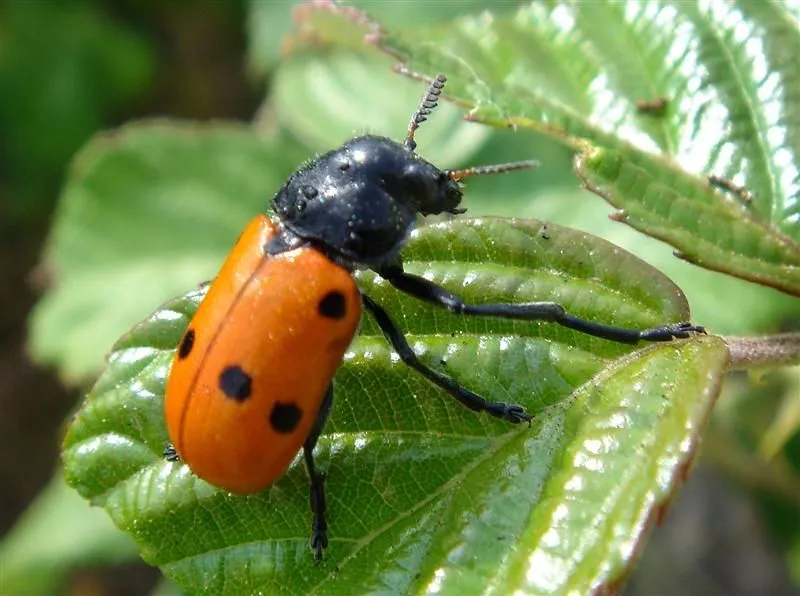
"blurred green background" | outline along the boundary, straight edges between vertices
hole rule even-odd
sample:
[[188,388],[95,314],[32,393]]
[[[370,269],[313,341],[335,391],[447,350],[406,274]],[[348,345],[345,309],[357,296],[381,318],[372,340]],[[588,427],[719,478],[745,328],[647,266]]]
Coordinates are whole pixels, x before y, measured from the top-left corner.
[[[103,511],[90,511],[58,482],[57,457],[62,425],[102,362],[102,355],[110,346],[88,349],[83,360],[69,368],[41,347],[34,350],[49,367],[37,367],[27,355],[29,316],[37,298],[55,279],[41,258],[72,156],[96,133],[139,118],[227,119],[253,123],[266,134],[285,137],[294,164],[365,130],[400,137],[423,87],[390,72],[391,60],[374,52],[324,48],[284,55],[282,43],[292,26],[292,1],[198,1],[193,3],[122,0],[16,1],[0,3],[0,269],[5,278],[0,290],[0,520],[4,541],[0,564],[49,565],[55,572],[30,593],[99,594],[148,594],[154,589],[169,593],[158,571],[138,562],[130,544],[109,528]],[[764,377],[758,386],[742,375],[729,380],[704,448],[705,458],[686,485],[663,527],[655,533],[627,590],[628,594],[797,594],[782,559],[781,528],[796,510],[774,495],[773,479],[759,476],[760,467],[747,448],[758,450],[786,392],[800,391],[797,368]],[[796,303],[774,292],[697,269],[672,257],[669,249],[605,218],[610,208],[578,187],[568,151],[550,141],[460,122],[461,111],[446,105],[419,137],[421,154],[447,167],[537,157],[544,167],[518,176],[470,181],[467,201],[471,213],[533,216],[584,229],[621,245],[664,270],[686,290],[696,319],[722,333],[763,333],[799,327]],[[395,29],[434,22],[485,8],[486,2],[363,2],[355,2]],[[720,296],[735,295],[740,303],[760,301],[771,305],[741,328],[736,309],[720,308]],[[143,302],[141,313],[120,325],[122,330],[159,305]],[[740,437],[741,453],[731,449],[730,435]],[[502,2],[494,10],[512,11],[517,3]],[[79,552],[65,562],[66,551]]]

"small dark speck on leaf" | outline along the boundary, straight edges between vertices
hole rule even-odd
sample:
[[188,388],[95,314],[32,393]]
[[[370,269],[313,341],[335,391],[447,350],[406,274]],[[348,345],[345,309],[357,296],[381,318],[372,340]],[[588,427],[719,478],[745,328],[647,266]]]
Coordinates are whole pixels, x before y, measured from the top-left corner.
[[708,181],[711,186],[728,193],[745,205],[748,205],[752,202],[753,198],[750,192],[744,187],[736,184],[730,180],[721,176],[712,174],[708,176]]
[[551,237],[548,231],[547,226],[546,224],[541,227],[539,234],[541,238],[545,240],[549,240]]
[[669,105],[669,99],[664,96],[649,100],[640,100],[636,101],[636,108],[639,113],[654,116],[659,116],[663,115]]

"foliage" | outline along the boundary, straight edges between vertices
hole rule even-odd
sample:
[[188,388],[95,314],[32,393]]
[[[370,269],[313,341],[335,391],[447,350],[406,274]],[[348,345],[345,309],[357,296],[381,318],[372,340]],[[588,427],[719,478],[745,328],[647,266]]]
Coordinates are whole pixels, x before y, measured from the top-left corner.
[[[543,171],[469,183],[466,205],[479,214],[555,214],[572,227],[607,230],[595,203],[564,187],[563,173],[572,154],[581,181],[616,207],[615,219],[673,245],[679,255],[703,267],[762,284],[763,288],[678,263],[676,273],[693,306],[693,318],[719,333],[769,332],[800,313],[800,199],[796,121],[798,16],[788,3],[650,1],[628,3],[609,1],[585,3],[545,1],[460,16],[431,13],[423,25],[413,15],[387,15],[384,28],[357,10],[319,1],[298,7],[294,32],[282,45],[291,56],[276,61],[275,45],[262,37],[270,3],[252,3],[250,68],[263,73],[276,64],[272,89],[253,126],[164,122],[134,124],[92,141],[75,159],[46,255],[60,282],[38,307],[32,323],[32,347],[73,382],[91,375],[109,344],[159,303],[209,278],[250,214],[263,210],[282,179],[305,155],[328,148],[367,128],[398,138],[423,86],[388,73],[377,46],[412,73],[447,73],[447,95],[475,121],[515,129],[490,134],[487,127],[461,125],[458,109],[445,105],[420,132],[420,152],[437,164],[488,163],[539,155]],[[270,491],[246,498],[228,496],[159,457],[165,439],[161,403],[170,354],[203,292],[199,289],[167,303],[119,341],[67,435],[64,457],[67,482],[108,511],[116,525],[134,537],[144,557],[192,593],[276,593],[444,592],[551,593],[613,590],[623,582],[647,533],[688,471],[733,345],[713,335],[634,350],[549,325],[463,319],[424,307],[362,273],[359,283],[402,321],[419,356],[491,399],[521,402],[537,415],[531,428],[513,428],[463,410],[399,364],[368,320],[338,375],[337,403],[319,452],[329,480],[332,545],[322,566],[314,566],[305,544],[308,520],[304,472],[297,464]],[[578,316],[637,328],[688,318],[683,294],[659,271],[596,237],[534,220],[477,219],[438,223],[415,232],[403,256],[410,270],[423,273],[474,300],[558,300]],[[784,393],[771,421],[770,457],[786,462],[774,471],[791,491],[798,484],[796,394]],[[626,245],[674,275],[666,253],[639,235],[627,235]],[[784,552],[800,553],[798,528],[785,527]],[[640,101],[667,98],[663,110],[644,110]],[[800,577],[797,555],[788,562]]]
[[137,97],[153,76],[153,57],[147,44],[133,32],[111,22],[88,1],[68,4],[57,2],[11,2],[0,6],[0,109],[0,152],[3,158],[0,170],[0,191],[9,197],[8,206],[2,209],[10,220],[38,210],[58,183],[64,164],[95,130],[107,124],[111,114]]

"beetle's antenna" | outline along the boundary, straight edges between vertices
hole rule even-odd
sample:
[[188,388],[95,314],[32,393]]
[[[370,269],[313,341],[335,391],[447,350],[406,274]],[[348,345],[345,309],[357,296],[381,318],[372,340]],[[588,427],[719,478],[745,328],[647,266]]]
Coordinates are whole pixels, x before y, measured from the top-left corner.
[[437,106],[439,98],[446,81],[446,77],[440,73],[432,81],[429,88],[423,97],[417,109],[412,116],[408,126],[407,135],[404,142],[405,147],[412,151],[416,148],[417,144],[414,139],[415,132]]
[[539,162],[535,160],[526,160],[524,161],[513,162],[507,163],[472,167],[456,170],[444,170],[444,174],[452,180],[459,181],[465,178],[490,174],[495,174],[504,173],[517,170],[538,167]]

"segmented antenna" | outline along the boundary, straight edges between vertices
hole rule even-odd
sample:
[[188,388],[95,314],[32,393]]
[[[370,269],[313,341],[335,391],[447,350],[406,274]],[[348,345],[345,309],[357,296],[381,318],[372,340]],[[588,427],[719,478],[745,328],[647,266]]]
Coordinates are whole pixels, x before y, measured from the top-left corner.
[[498,174],[523,169],[538,167],[539,162],[535,160],[526,160],[523,161],[472,167],[456,170],[444,170],[445,175],[449,178],[455,181],[459,181],[469,177],[491,174]]
[[408,127],[407,135],[404,142],[405,147],[412,151],[416,149],[417,144],[414,139],[415,132],[436,107],[446,81],[446,77],[440,73],[432,81],[429,88],[423,97],[417,109],[410,120]]

